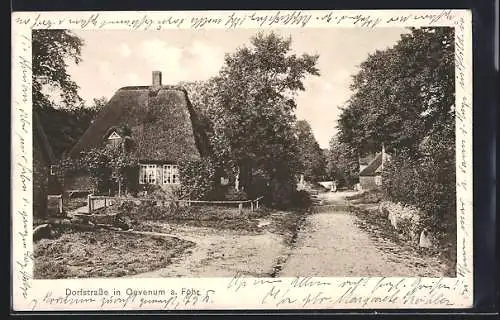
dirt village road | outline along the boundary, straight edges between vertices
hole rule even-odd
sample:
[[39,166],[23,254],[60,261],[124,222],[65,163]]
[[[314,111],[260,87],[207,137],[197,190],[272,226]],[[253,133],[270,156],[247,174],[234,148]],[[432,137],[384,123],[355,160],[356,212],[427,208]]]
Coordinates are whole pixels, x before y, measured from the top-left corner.
[[301,276],[336,277],[361,276],[442,276],[443,270],[437,262],[400,250],[396,244],[383,239],[376,239],[356,225],[356,216],[349,212],[345,197],[351,193],[338,192],[319,194],[321,205],[313,207],[313,212],[308,216],[299,231],[294,245],[290,247],[284,244],[279,236],[269,232],[258,234],[245,234],[229,231],[215,231],[208,228],[178,227],[173,233],[181,237],[186,237],[197,244],[187,255],[178,258],[166,268],[133,276],[140,277],[231,277],[237,273],[244,276],[259,277],[288,277]]
[[315,208],[314,212],[307,218],[305,224],[299,233],[296,247],[292,252],[279,275],[284,277],[301,276],[336,277],[363,276],[400,276],[404,277],[423,276],[441,276],[441,266],[431,263],[426,259],[400,251],[397,245],[383,239],[373,239],[367,232],[360,229],[356,224],[356,216],[349,212],[345,198],[346,192],[320,194],[320,198],[324,205]]

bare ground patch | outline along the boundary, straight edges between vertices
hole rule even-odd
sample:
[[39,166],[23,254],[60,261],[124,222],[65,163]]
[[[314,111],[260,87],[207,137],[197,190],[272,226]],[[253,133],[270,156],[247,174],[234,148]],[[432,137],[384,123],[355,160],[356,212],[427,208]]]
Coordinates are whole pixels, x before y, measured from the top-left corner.
[[304,212],[274,210],[263,208],[258,211],[245,215],[234,217],[220,215],[218,220],[205,218],[204,220],[183,219],[153,220],[144,221],[140,227],[148,231],[167,232],[180,237],[188,237],[196,243],[195,247],[191,248],[180,258],[176,259],[176,262],[160,270],[136,275],[140,277],[170,277],[174,276],[209,277],[230,277],[237,273],[258,277],[269,277],[277,273],[286,259],[296,239],[298,230],[304,216]]
[[271,272],[277,258],[287,249],[281,236],[264,231],[258,233],[242,232],[231,230],[225,230],[201,227],[196,227],[188,225],[170,224],[168,228],[171,234],[181,238],[188,238],[197,244],[193,247],[188,249],[182,256],[178,256],[173,263],[164,268],[149,272],[139,274],[132,277],[150,278],[155,277],[230,277],[237,273],[258,277],[267,277]]

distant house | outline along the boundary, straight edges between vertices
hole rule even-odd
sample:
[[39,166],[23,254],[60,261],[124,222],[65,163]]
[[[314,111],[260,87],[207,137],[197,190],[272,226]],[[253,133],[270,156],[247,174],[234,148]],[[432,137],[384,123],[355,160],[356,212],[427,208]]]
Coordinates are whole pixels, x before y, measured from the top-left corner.
[[[68,154],[75,159],[83,151],[105,146],[119,147],[125,152],[131,152],[139,162],[139,169],[136,176],[139,185],[157,185],[165,189],[170,189],[175,186],[179,185],[179,167],[183,165],[183,161],[187,159],[199,158],[208,155],[209,147],[206,129],[200,120],[198,113],[189,100],[187,91],[183,87],[162,85],[161,72],[155,70],[152,74],[152,84],[148,86],[130,86],[119,89],[100,112],[91,125]],[[92,188],[88,177],[82,173],[65,178],[65,189],[87,189]]]
[[360,165],[359,182],[362,190],[370,190],[378,188],[382,185],[382,172],[384,164],[387,160],[388,156],[385,152],[384,148],[382,148],[382,152],[376,154],[370,158],[370,156],[360,159]]
[[62,190],[61,186],[52,169],[56,161],[53,150],[46,135],[41,122],[35,109],[33,112],[33,194],[33,210],[34,216],[41,217],[46,217],[48,211],[47,209],[48,203],[47,199],[49,194],[60,194]]

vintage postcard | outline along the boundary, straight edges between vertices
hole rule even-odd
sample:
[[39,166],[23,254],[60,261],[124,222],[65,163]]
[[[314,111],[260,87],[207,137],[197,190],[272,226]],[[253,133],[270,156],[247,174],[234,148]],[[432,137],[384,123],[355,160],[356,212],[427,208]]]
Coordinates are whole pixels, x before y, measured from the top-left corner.
[[14,311],[293,309],[369,309],[467,308],[473,306],[472,189],[472,49],[471,12],[466,10],[405,10],[339,11],[278,10],[268,11],[105,12],[14,12],[12,18],[12,274]]

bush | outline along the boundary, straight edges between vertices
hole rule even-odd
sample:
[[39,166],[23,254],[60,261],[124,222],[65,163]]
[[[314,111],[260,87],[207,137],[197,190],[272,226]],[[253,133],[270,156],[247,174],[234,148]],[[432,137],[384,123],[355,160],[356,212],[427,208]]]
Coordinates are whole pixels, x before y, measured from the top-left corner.
[[421,223],[439,237],[445,237],[456,229],[456,200],[455,177],[455,167],[454,160],[446,157],[440,158],[429,156],[414,159],[404,152],[393,156],[385,168],[383,175],[383,190],[386,198],[394,202],[400,202],[405,204],[414,206],[422,211]]
[[309,195],[306,191],[302,190],[300,191],[296,191],[292,199],[292,203],[295,208],[308,208],[312,205],[312,201]]
[[366,203],[364,204],[378,203],[382,200],[384,195],[380,190],[374,189],[375,190],[364,191],[360,193],[356,194],[352,196],[347,196],[345,199],[350,200],[354,203]]
[[180,168],[180,196],[194,200],[205,200],[209,198],[211,194],[216,188],[216,167],[213,161],[208,158],[204,158],[200,159],[193,159],[184,161],[182,166]]
[[285,209],[289,208],[293,206],[293,197],[296,191],[296,187],[294,183],[290,181],[273,181],[271,190],[272,204],[275,207],[281,209]]

